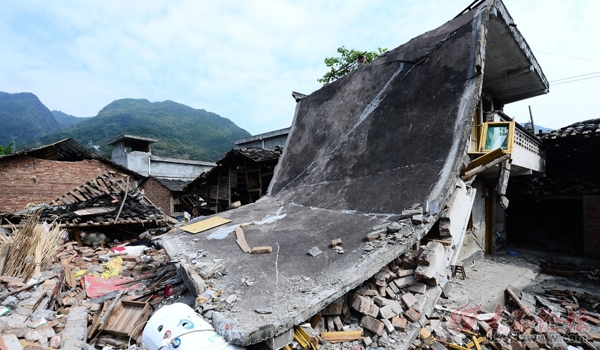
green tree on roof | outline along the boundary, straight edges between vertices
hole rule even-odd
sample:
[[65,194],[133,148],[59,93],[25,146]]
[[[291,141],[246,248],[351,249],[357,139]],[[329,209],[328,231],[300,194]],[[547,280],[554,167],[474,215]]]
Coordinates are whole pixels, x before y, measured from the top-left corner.
[[4,146],[0,145],[0,155],[10,154],[15,152],[14,145],[14,144],[15,143],[11,142],[6,146]]
[[338,57],[329,57],[324,60],[326,66],[331,69],[321,78],[317,80],[319,83],[327,84],[340,78],[352,71],[360,67],[365,65],[387,51],[387,48],[378,48],[377,51],[358,51],[353,49],[349,50],[343,46],[337,49],[337,52],[341,55]]

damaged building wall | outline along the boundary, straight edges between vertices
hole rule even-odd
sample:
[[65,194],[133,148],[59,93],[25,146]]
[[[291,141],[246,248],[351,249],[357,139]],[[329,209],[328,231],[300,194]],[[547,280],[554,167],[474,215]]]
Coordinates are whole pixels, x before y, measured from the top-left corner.
[[157,180],[153,177],[149,177],[139,186],[146,194],[146,195],[160,210],[169,215],[173,215],[173,199],[172,192]]
[[69,190],[106,172],[111,171],[120,172],[118,169],[96,159],[86,159],[78,161],[61,161],[41,159],[26,155],[19,155],[0,159],[0,212],[13,212],[23,209],[28,203],[48,203]]
[[598,219],[598,196],[600,192],[600,166],[597,161],[600,154],[600,119],[579,122],[542,134],[541,138],[545,144],[547,156],[547,170],[546,177],[512,178],[508,189],[511,206],[508,210],[508,243],[516,247],[540,249],[592,259],[600,259],[600,227]]

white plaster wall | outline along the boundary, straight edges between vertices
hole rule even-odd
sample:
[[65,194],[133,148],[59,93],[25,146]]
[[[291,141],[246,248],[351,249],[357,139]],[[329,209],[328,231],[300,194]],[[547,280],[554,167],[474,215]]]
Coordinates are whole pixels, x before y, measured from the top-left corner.
[[128,167],[128,164],[127,153],[125,149],[123,141],[118,143],[114,145],[113,146],[111,160],[117,164],[122,165],[120,166]]
[[199,176],[203,172],[208,171],[213,167],[209,166],[190,164],[182,164],[152,160],[151,163],[151,175],[154,176],[171,179],[187,179],[192,180]]
[[137,151],[133,151],[128,154],[127,157],[128,168],[144,176],[148,176],[148,164],[150,153],[143,152]]

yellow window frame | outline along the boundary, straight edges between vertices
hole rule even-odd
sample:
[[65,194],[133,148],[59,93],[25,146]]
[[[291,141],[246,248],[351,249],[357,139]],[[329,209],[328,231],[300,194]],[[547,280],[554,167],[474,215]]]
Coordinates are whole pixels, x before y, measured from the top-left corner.
[[[500,147],[505,154],[511,154],[513,151],[514,143],[515,125],[515,121],[508,121],[506,122],[485,122],[482,124],[481,135],[479,142],[479,152],[484,153],[492,152]],[[492,130],[496,130],[499,132],[491,133]]]

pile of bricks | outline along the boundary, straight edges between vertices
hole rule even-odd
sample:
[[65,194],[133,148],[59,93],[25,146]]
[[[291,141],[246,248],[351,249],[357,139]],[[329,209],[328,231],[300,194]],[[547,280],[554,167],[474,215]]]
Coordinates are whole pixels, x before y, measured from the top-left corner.
[[355,342],[354,346],[364,346],[370,347],[383,346],[377,342],[393,334],[400,338],[400,332],[405,331],[411,323],[417,323],[423,318],[422,313],[427,297],[428,285],[415,278],[415,270],[428,259],[422,248],[420,251],[410,251],[402,255],[384,267],[375,275],[356,289],[348,293],[323,309],[312,319],[311,324],[316,332],[320,334],[323,341],[334,342]]
[[[101,331],[107,327],[113,311],[120,312],[114,306],[121,301],[137,302],[151,307],[161,303],[170,303],[176,301],[186,288],[172,263],[163,250],[144,246],[137,246],[135,250],[142,254],[128,254],[128,249],[112,249],[108,246],[95,248],[81,245],[74,241],[63,244],[53,259],[54,263],[35,280],[26,281],[18,277],[0,276],[0,349],[64,349],[79,348],[93,342],[100,348],[108,344],[128,344],[128,337],[120,337]],[[101,278],[101,274],[107,270],[105,263],[113,259],[120,259],[120,266],[117,270],[116,276]],[[96,281],[106,281],[107,287],[99,291],[98,287],[83,280],[88,277],[94,277]],[[134,335],[133,341],[140,341],[141,326]]]

